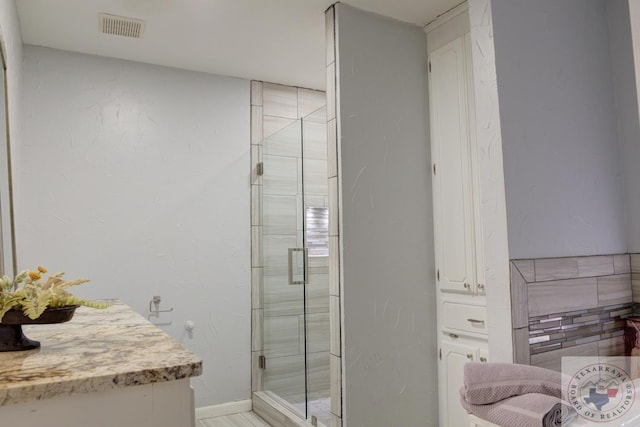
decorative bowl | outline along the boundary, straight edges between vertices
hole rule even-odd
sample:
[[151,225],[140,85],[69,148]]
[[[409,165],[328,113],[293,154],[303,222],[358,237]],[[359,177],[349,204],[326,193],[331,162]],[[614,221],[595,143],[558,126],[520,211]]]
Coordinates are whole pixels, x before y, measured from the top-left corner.
[[38,318],[34,319],[29,318],[20,310],[11,309],[5,313],[0,324],[0,352],[17,351],[24,351],[39,348],[41,344],[37,341],[31,340],[25,336],[22,330],[22,325],[63,323],[71,320],[78,305],[72,305],[58,308],[47,308]]

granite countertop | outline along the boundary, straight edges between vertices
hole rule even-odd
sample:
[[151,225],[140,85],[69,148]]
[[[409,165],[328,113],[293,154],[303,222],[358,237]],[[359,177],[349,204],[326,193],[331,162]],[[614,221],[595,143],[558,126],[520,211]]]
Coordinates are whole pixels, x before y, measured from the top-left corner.
[[96,392],[122,387],[176,380],[200,375],[202,371],[202,360],[186,349],[179,343],[126,305],[116,301],[110,308],[103,310],[79,307],[70,322],[57,324],[22,326],[27,337],[41,342],[41,349],[26,351],[0,353],[0,406],[15,403],[37,400],[75,393]]

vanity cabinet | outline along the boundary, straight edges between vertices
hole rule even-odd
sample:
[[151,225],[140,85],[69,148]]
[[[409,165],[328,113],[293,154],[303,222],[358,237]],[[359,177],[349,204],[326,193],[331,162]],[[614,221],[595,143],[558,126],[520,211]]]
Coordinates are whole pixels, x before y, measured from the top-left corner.
[[480,206],[480,193],[471,46],[468,13],[464,5],[427,27],[429,97],[434,210],[434,231],[439,343],[439,392],[440,426],[452,427],[469,425],[468,416],[460,403],[459,390],[463,383],[463,367],[466,362],[489,361],[486,292]]
[[26,335],[42,343],[41,350],[0,353],[3,376],[0,386],[0,426],[87,427],[186,427],[195,425],[194,393],[189,379],[202,373],[202,360],[135,311],[121,302],[113,300],[111,306],[102,311],[80,306],[68,323],[25,326]]

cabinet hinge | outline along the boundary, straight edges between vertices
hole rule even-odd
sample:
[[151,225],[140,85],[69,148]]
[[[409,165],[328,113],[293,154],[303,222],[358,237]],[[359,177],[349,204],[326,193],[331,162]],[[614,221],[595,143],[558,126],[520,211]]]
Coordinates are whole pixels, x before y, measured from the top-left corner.
[[436,165],[434,162],[433,167],[433,174],[436,175]]
[[256,171],[258,176],[262,176],[264,172],[264,164],[263,162],[259,162],[258,164],[257,162]]
[[428,63],[428,69],[430,73],[431,71],[431,62]]
[[440,276],[439,269],[437,269],[437,275],[436,273],[437,281],[440,281]]
[[258,358],[258,364],[260,369],[266,369],[266,358],[264,355],[260,355]]
[[439,352],[439,359],[442,360],[442,350],[440,347]]

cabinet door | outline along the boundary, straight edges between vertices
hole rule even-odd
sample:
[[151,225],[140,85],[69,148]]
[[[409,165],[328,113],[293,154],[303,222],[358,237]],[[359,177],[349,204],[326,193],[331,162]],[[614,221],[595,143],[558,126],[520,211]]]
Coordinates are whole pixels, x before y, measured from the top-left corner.
[[440,426],[445,427],[455,427],[468,426],[469,422],[466,410],[461,406],[459,390],[463,384],[463,369],[466,362],[478,361],[479,347],[473,343],[454,342],[443,340],[441,344],[442,359],[440,369],[439,393],[440,399]]
[[432,52],[430,56],[429,92],[430,103],[432,156],[434,176],[433,182],[436,267],[440,273],[438,283],[441,290],[468,292],[475,290],[475,273],[474,252],[475,242],[473,221],[472,176],[470,156],[467,84],[466,57],[463,36]]
[[475,98],[472,63],[471,42],[470,34],[467,33],[463,39],[463,43],[465,54],[465,68],[467,91],[468,131],[470,160],[471,164],[471,176],[473,211],[475,262],[475,280],[472,284],[472,288],[479,293],[486,293],[486,287],[484,267],[484,256],[483,235],[481,210],[479,162],[479,154],[477,144],[476,131]]

